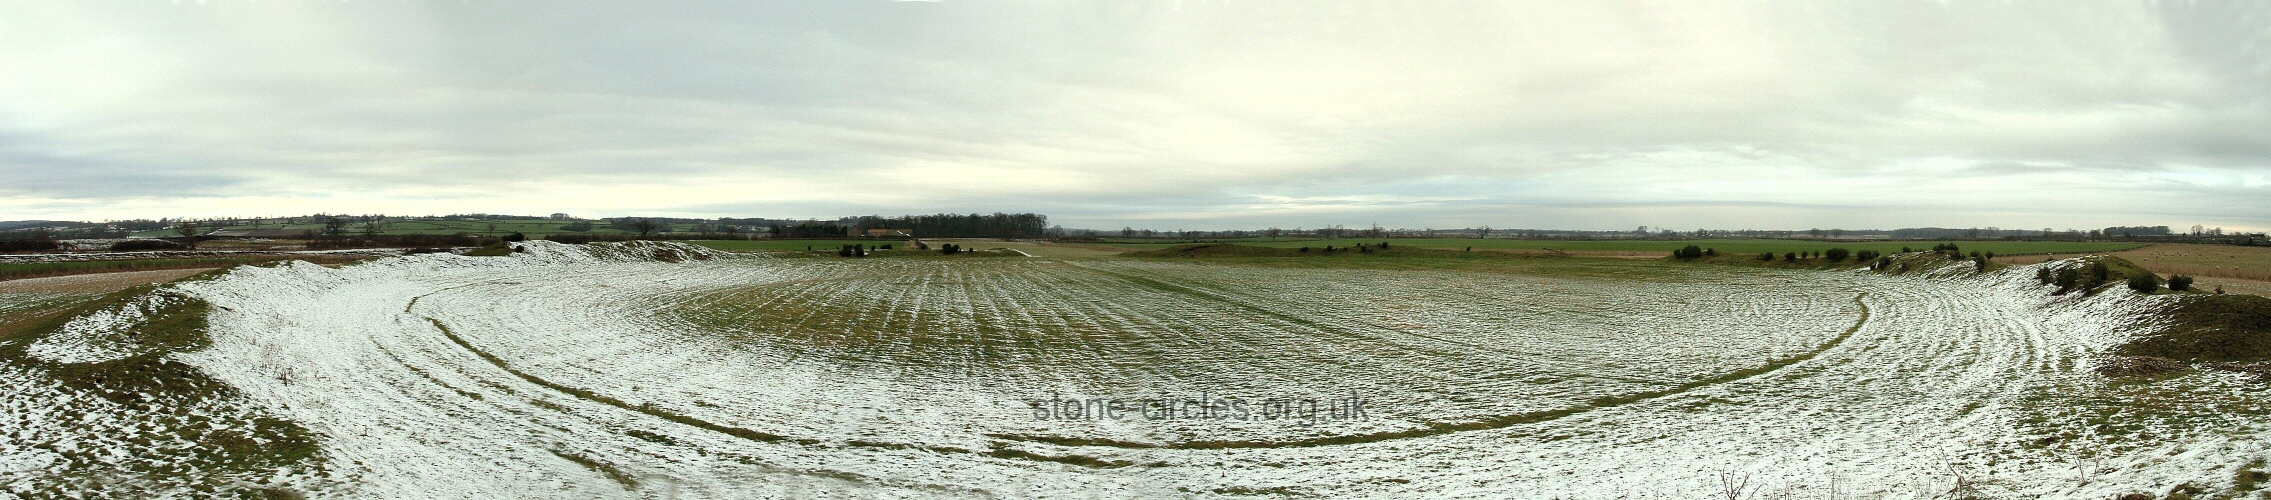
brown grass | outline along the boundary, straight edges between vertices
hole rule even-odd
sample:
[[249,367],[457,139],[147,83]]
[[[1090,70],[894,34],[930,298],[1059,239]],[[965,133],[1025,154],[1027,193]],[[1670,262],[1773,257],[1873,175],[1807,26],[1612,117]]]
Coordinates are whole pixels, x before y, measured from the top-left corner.
[[[2271,296],[2271,247],[2201,244],[2157,244],[2135,249],[2110,253],[2161,275],[2184,275],[2199,278],[2193,288],[2200,291],[2211,291],[2221,284],[2230,293]],[[2051,255],[2000,256],[1997,261],[2008,264],[2033,264],[2056,258],[2070,258],[2081,254]]]

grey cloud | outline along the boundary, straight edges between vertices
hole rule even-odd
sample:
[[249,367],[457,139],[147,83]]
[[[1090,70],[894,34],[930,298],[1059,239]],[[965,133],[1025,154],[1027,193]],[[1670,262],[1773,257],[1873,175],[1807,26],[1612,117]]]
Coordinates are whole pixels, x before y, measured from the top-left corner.
[[[2271,8],[2259,3],[1752,2],[1719,4],[1067,3],[462,3],[244,4],[211,5],[27,4],[1,19],[0,67],[21,78],[0,87],[0,193],[75,203],[0,203],[0,211],[44,218],[93,217],[85,205],[191,212],[218,195],[331,201],[333,211],[398,212],[434,206],[402,202],[403,193],[448,192],[469,211],[775,216],[1005,210],[1046,211],[1068,226],[1154,223],[1214,227],[1332,223],[1503,227],[1752,226],[2090,225],[2103,218],[2234,219],[2271,227],[2271,209],[2256,201],[2271,167]],[[2092,196],[2145,198],[2150,206],[2047,207],[2039,185]],[[525,207],[549,194],[563,206]]]

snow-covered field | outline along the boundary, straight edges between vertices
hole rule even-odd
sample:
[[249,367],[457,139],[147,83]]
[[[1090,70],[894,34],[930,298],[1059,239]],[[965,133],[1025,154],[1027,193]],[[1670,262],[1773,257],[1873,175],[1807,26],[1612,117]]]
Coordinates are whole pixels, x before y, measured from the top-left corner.
[[[573,246],[531,241],[527,252],[493,259],[427,253],[334,268],[305,264],[241,268],[216,279],[180,283],[129,306],[90,314],[31,344],[2,372],[0,483],[13,492],[98,479],[182,493],[219,480],[345,497],[920,497],[1057,495],[1690,498],[1718,495],[1726,479],[1754,494],[1801,498],[1986,496],[2096,498],[2186,484],[2221,490],[2266,455],[2258,387],[2233,375],[2199,373],[2142,387],[2093,375],[2090,360],[2152,324],[2147,313],[2168,299],[2119,293],[2053,298],[2032,283],[2033,267],[1935,277],[1659,265],[1633,276],[1348,268],[1289,268],[1112,259],[773,258],[658,244]],[[186,411],[122,405],[43,379],[46,367],[120,360],[147,349],[125,335],[138,318],[190,298],[209,304],[209,345],[165,355],[233,388]],[[310,459],[203,476],[166,462],[185,453],[139,436],[154,426],[227,425],[270,417],[306,428],[322,448]],[[1145,414],[1145,399],[1224,401],[1214,413]],[[1067,400],[1138,404],[1116,419],[1068,412]],[[2147,392],[2176,402],[2152,406],[2126,404]],[[1362,400],[1361,416],[1335,403]]]

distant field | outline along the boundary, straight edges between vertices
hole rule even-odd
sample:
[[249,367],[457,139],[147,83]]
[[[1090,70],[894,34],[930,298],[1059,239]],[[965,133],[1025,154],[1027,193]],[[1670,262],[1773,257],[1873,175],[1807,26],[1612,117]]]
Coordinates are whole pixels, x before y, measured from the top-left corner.
[[242,264],[273,261],[278,258],[210,258],[154,259],[54,262],[0,264],[0,280],[92,273],[221,267]]
[[848,244],[862,244],[871,247],[887,244],[899,248],[908,246],[905,241],[876,240],[821,240],[791,239],[789,240],[688,240],[682,242],[718,250],[731,251],[768,251],[791,250],[829,250]]
[[2271,247],[2247,247],[2227,245],[2174,244],[2160,244],[2118,253],[2122,257],[2157,272],[2231,278],[2271,282]]
[[[493,221],[398,221],[382,223],[381,231],[385,234],[449,234],[466,233],[480,235],[494,234],[499,235],[520,232],[529,237],[540,237],[551,234],[566,233],[574,234],[579,232],[561,230],[562,226],[574,222],[545,219],[512,219]],[[319,223],[297,224],[268,224],[257,226],[233,226],[225,229],[301,230],[322,231],[323,225]],[[592,221],[595,228],[580,234],[627,234],[627,232],[608,228],[603,222]],[[170,237],[178,235],[171,229],[136,232],[135,237]],[[352,234],[359,234],[362,229],[360,223],[349,223],[346,230]]]
[[[1396,239],[1272,240],[1259,238],[1222,240],[1247,245],[1278,247],[1298,247],[1349,246],[1361,243],[1389,242],[1392,246],[1405,245],[1420,248],[1498,250],[1552,250],[1576,252],[1596,252],[1667,253],[1690,244],[1714,249],[1723,253],[1799,252],[1843,248],[1856,251],[1864,249],[1890,253],[1906,248],[1922,250],[1940,243],[1955,243],[1966,251],[1979,250],[2005,255],[2050,253],[2107,252],[2137,248],[2145,245],[2139,243],[2105,242],[1956,241],[1912,241],[1832,242],[1762,239],[1719,239],[1662,241],[1648,240],[1563,241],[1549,240],[1435,238]],[[1156,249],[1184,243],[1104,243],[1096,245],[1134,249]]]

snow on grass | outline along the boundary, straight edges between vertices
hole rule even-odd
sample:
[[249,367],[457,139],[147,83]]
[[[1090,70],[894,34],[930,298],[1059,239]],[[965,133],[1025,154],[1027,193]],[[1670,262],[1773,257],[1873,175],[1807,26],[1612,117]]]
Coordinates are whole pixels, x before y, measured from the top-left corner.
[[[1904,276],[1730,268],[1660,268],[1629,278],[1474,271],[1264,267],[1152,261],[1017,259],[801,259],[734,256],[662,242],[579,246],[531,241],[511,256],[408,255],[335,269],[306,264],[241,268],[221,278],[176,288],[211,305],[210,347],[173,355],[321,437],[327,468],[320,480],[287,480],[292,487],[339,496],[633,497],[668,490],[684,497],[924,497],[1088,493],[1190,496],[1297,495],[1455,497],[1709,495],[1720,477],[1750,478],[1761,493],[1934,496],[1957,486],[1991,497],[2089,497],[2215,482],[2262,455],[2262,414],[2241,380],[2202,373],[2153,391],[2114,385],[2089,373],[2089,361],[2151,324],[2149,312],[2169,299],[2113,292],[2051,297],[2026,265],[1984,273],[1941,270]],[[1334,398],[1353,392],[1368,398],[1369,420],[1036,420],[1026,401],[1038,398],[1257,397]],[[2119,433],[2105,430],[2106,399],[2183,398]],[[104,359],[101,320],[44,349],[56,359]]]
[[188,299],[175,294],[149,294],[137,298],[129,302],[97,310],[71,318],[60,327],[60,331],[32,342],[28,349],[28,354],[42,361],[56,363],[93,363],[122,359],[142,352],[147,349],[130,330],[164,309],[181,305]]

